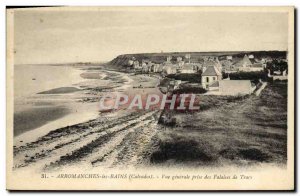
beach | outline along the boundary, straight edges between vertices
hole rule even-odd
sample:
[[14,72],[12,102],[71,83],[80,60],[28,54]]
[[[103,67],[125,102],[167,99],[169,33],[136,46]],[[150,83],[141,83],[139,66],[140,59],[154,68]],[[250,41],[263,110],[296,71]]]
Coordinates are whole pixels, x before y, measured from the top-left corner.
[[[98,166],[110,167],[115,164],[121,167],[142,164],[148,161],[147,155],[153,147],[152,142],[153,137],[160,129],[157,123],[160,113],[160,111],[123,110],[123,109],[107,112],[99,110],[98,103],[102,95],[109,94],[118,94],[123,93],[129,96],[137,94],[146,95],[152,93],[160,94],[160,91],[156,88],[159,83],[159,78],[148,75],[137,75],[130,73],[124,73],[113,70],[102,69],[101,67],[90,66],[92,67],[77,67],[72,69],[79,69],[80,81],[52,89],[47,89],[30,96],[24,101],[23,110],[15,112],[16,127],[14,141],[14,169],[19,172],[24,171],[33,171],[37,172],[47,170],[68,169],[72,165],[83,164],[91,169]],[[84,162],[77,162],[83,158]],[[80,90],[73,91],[75,88]]]
[[[38,137],[45,133],[54,129],[86,121],[97,117],[99,112],[97,100],[104,90],[123,91],[126,86],[132,81],[129,77],[117,72],[97,70],[90,70],[94,67],[73,66],[65,65],[60,66],[48,65],[17,65],[15,69],[15,76],[21,79],[15,81],[14,88],[15,95],[14,104],[14,137],[24,142],[22,138],[32,133]],[[40,134],[36,133],[43,132]]]
[[[47,124],[52,124],[52,128],[59,128],[59,126],[64,125],[56,122],[62,118],[75,114],[80,107],[76,100],[78,96],[81,96],[79,84],[86,80],[79,76],[84,71],[67,65],[66,66],[44,65],[16,65],[14,73],[15,77],[21,79],[15,80],[14,87],[14,136],[16,139],[27,132],[31,132],[35,133],[50,131],[44,128],[50,125]],[[92,111],[96,114],[96,110]],[[88,118],[92,117],[90,114]]]
[[[72,168],[72,165],[80,166],[83,169],[90,169],[99,167],[124,166],[130,166],[148,163],[148,155],[152,150],[152,138],[160,129],[157,121],[161,111],[143,110],[116,110],[109,112],[99,111],[98,102],[101,97],[106,94],[116,94],[123,93],[129,96],[137,94],[146,95],[150,93],[160,93],[157,87],[159,83],[159,78],[148,75],[137,75],[128,73],[124,73],[113,70],[102,69],[101,67],[92,66],[90,67],[78,68],[82,71],[79,75],[83,80],[77,83],[67,86],[80,89],[74,92],[67,88],[68,92],[64,94],[61,86],[54,89],[48,89],[38,93],[29,99],[35,103],[31,103],[29,111],[25,111],[26,115],[21,113],[15,114],[15,118],[21,123],[16,128],[22,128],[23,132],[19,132],[15,131],[14,144],[14,169],[19,172],[29,170],[35,172],[49,170],[53,171]],[[32,122],[25,126],[25,121]],[[34,129],[32,124],[40,127]],[[30,117],[36,118],[33,122]],[[79,162],[82,158],[86,161]],[[25,119],[24,123],[19,119]],[[21,118],[17,115],[23,115]]]

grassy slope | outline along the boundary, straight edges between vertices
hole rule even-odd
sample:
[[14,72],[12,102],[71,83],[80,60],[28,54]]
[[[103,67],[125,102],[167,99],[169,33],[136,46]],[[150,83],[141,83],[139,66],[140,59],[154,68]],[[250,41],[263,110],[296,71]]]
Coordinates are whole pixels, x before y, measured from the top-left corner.
[[202,96],[201,103],[202,109],[199,113],[189,114],[176,114],[176,117],[181,119],[182,123],[181,127],[167,128],[156,136],[157,142],[157,147],[152,154],[151,159],[152,163],[170,164],[184,162],[185,164],[200,165],[218,165],[227,164],[246,165],[261,162],[285,163],[287,154],[287,83],[275,83],[268,85],[262,93],[260,97],[250,96],[240,99],[228,99],[228,97],[208,96]]

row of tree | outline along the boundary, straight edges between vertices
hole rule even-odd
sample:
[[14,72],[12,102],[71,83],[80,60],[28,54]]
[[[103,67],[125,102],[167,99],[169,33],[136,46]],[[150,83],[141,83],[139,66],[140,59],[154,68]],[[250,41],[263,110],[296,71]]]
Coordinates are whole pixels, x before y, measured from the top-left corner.
[[282,75],[284,70],[285,71],[286,71],[287,74],[288,72],[288,63],[286,61],[274,59],[273,61],[269,62],[267,62],[266,67],[266,69],[270,70],[272,76],[274,73],[274,71],[280,71]]

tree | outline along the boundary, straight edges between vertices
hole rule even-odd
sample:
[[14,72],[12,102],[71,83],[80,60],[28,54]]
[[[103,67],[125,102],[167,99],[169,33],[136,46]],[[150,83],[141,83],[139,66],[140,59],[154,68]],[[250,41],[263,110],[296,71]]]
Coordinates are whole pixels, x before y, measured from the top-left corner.
[[282,75],[284,70],[285,72],[285,69],[288,73],[288,65],[286,61],[274,59],[272,62],[267,62],[266,68],[270,70],[272,76],[274,73],[274,71],[280,71]]

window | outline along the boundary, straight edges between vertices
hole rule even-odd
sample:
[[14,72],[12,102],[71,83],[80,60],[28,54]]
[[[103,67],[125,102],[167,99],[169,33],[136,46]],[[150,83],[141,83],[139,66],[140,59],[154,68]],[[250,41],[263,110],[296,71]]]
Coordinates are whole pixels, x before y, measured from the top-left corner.
[[209,81],[209,77],[206,77],[206,81],[208,84]]

